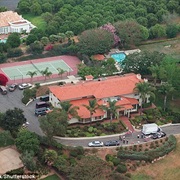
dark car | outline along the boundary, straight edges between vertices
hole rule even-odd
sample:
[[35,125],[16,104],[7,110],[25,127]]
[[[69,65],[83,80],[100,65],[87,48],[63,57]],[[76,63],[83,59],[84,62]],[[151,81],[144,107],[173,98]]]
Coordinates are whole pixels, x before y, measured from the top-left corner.
[[166,133],[164,132],[160,132],[152,134],[151,138],[154,139],[156,139],[161,138],[166,136]]
[[17,84],[15,83],[9,86],[9,91],[12,92],[17,88]]
[[117,140],[113,140],[111,141],[112,140],[105,142],[104,145],[107,146],[116,146],[120,145],[120,142]]

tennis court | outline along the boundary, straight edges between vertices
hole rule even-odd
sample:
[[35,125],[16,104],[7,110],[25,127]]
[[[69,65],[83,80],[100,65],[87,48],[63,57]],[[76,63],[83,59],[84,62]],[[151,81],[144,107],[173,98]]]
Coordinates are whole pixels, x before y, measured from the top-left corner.
[[69,65],[68,67],[68,63],[67,65],[63,60],[56,60],[54,61],[44,62],[40,62],[36,63],[32,61],[30,61],[30,64],[16,66],[10,67],[5,67],[0,69],[4,72],[4,73],[10,80],[19,79],[25,79],[30,77],[30,76],[26,74],[30,71],[31,72],[35,72],[37,73],[34,77],[42,76],[41,71],[44,71],[48,66],[48,71],[52,73],[53,74],[58,74],[58,70],[56,69],[60,68],[67,72],[69,72],[73,71]]

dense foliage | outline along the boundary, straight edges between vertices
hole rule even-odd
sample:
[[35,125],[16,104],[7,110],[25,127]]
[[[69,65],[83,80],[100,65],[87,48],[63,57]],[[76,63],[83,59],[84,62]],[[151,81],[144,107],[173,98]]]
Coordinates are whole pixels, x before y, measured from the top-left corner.
[[20,0],[18,7],[18,11],[25,14],[30,13],[36,15],[42,15],[42,17],[46,17],[47,24],[46,28],[54,32],[53,34],[59,32],[65,33],[66,31],[73,30],[76,35],[85,30],[101,26],[107,23],[112,23],[116,22],[120,20],[131,19],[136,19],[142,25],[148,27],[154,26],[154,25],[163,21],[163,15],[175,12],[180,13],[179,1],[177,0],[170,1],[166,0],[148,0],[150,1],[143,0],[139,1],[125,0],[116,0],[118,1],[110,0],[98,0],[94,1],[90,0],[37,0],[33,1],[27,0]]
[[177,141],[176,140],[175,136],[171,135],[170,135],[167,141],[161,146],[154,149],[142,152],[135,151],[123,150],[119,150],[118,155],[119,158],[123,159],[140,160],[148,161],[150,162],[157,158],[161,157],[169,153],[174,149],[175,149]]

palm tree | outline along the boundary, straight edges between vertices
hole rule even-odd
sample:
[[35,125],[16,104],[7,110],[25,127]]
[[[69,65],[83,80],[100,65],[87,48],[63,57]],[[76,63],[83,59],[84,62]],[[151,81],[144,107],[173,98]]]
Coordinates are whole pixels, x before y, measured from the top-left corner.
[[157,77],[158,79],[160,67],[156,64],[157,65],[153,65],[149,67],[149,69],[151,72],[152,76],[154,79],[154,85],[156,85]]
[[44,153],[44,157],[45,161],[49,166],[52,165],[57,158],[58,156],[57,152],[54,150],[50,150],[46,149],[46,151]]
[[159,90],[159,91],[164,97],[164,112],[166,110],[167,100],[167,96],[168,94],[173,92],[174,90],[174,86],[173,88],[172,84],[166,83],[162,85],[161,86]]
[[41,73],[45,78],[45,82],[46,80],[46,78],[52,75],[52,72],[49,71],[49,67],[46,67],[46,69],[41,71]]
[[89,100],[89,105],[82,105],[87,108],[87,109],[90,113],[90,120],[92,123],[92,117],[94,113],[95,113],[98,108],[100,108],[100,106],[98,104],[96,99],[91,99],[93,100]]
[[102,107],[101,105],[102,109],[103,109],[110,112],[110,124],[112,122],[113,116],[118,117],[118,112],[117,112],[119,108],[120,110],[121,106],[115,104],[118,102],[115,100],[111,101],[110,97],[108,100],[109,106],[108,107],[103,105]]
[[80,108],[76,106],[73,106],[69,101],[65,101],[63,102],[58,103],[61,105],[62,110],[63,110],[69,115],[73,116],[74,117],[78,117],[78,112],[76,111]]
[[67,71],[60,68],[57,68],[58,72],[58,75],[61,76],[61,80],[62,79],[62,75]]
[[139,82],[141,83],[137,83],[135,89],[134,87],[134,92],[137,93],[139,93],[141,100],[141,105],[140,105],[141,107],[140,116],[142,112],[142,106],[144,102],[145,104],[147,97],[148,99],[148,95],[149,96],[153,98],[155,98],[155,94],[152,92],[156,89],[155,88],[151,86],[148,82]]
[[31,78],[31,83],[33,78],[33,77],[38,74],[37,73],[36,71],[28,71],[26,75],[29,75]]

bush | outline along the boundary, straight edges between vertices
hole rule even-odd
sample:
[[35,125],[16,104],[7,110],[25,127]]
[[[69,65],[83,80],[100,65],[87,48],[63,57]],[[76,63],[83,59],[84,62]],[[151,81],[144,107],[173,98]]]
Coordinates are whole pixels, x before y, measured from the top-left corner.
[[113,158],[112,161],[115,167],[116,166],[119,164],[120,164],[120,159],[118,158]]
[[125,176],[131,178],[131,173],[126,173]]
[[23,55],[23,53],[21,49],[19,48],[15,48],[13,49],[8,49],[7,53],[7,57],[10,57],[8,58],[13,57],[18,57],[22,55]]
[[122,173],[126,173],[127,172],[127,168],[125,164],[119,164],[116,169],[117,172]]
[[106,161],[113,161],[114,158],[111,154],[107,154],[105,157]]
[[24,98],[23,96],[22,101],[25,105],[26,104],[30,101],[29,100],[34,98],[35,96],[36,98],[36,91],[38,91],[34,88],[32,89],[25,89],[23,92],[23,93]]
[[74,150],[70,151],[70,156],[75,157],[79,156],[77,155],[79,154],[75,151]]

